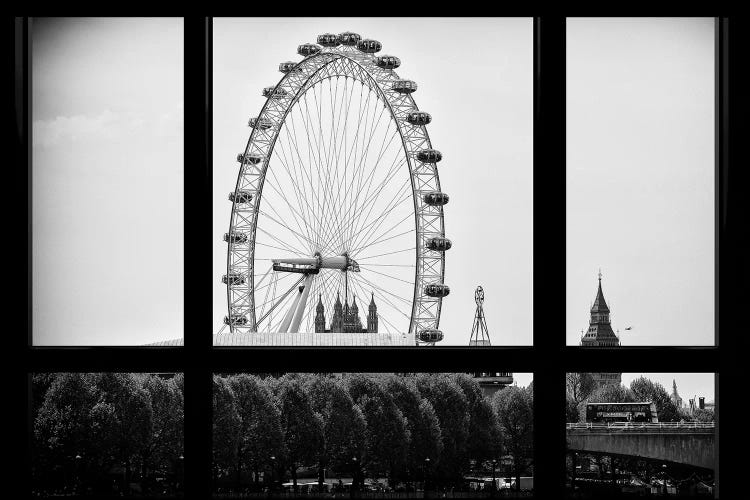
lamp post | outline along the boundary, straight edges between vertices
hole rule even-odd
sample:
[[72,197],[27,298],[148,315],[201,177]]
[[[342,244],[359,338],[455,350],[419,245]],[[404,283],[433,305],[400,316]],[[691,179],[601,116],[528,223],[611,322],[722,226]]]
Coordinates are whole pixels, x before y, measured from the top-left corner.
[[80,466],[81,458],[82,458],[80,454],[75,455],[75,470],[74,491],[78,494],[80,479]]
[[663,489],[663,496],[667,497],[668,493],[666,479],[666,470],[667,466],[666,464],[662,464],[662,469]]
[[352,457],[353,470],[353,474],[352,483],[350,490],[351,499],[355,497],[355,490],[358,489],[358,461],[356,456]]
[[430,462],[430,458],[426,456],[424,463],[424,470],[423,474],[424,478],[424,498],[427,498],[428,494],[428,484],[427,473],[429,466]]
[[184,482],[184,456],[181,454],[178,458],[178,484],[176,489],[181,490],[183,486]]
[[492,463],[492,483],[491,492],[492,496],[494,496],[496,489],[496,470],[497,460],[493,458]]
[[275,465],[276,457],[272,455],[270,458],[271,462],[270,488],[272,492],[274,489],[275,469]]

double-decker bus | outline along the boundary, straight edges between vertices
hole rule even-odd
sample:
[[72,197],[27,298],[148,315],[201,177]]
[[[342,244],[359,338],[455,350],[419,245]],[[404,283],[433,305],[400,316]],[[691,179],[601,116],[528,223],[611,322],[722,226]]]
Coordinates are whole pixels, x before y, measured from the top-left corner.
[[629,403],[587,403],[586,410],[586,422],[597,423],[624,422],[658,422],[658,416],[655,403],[651,402],[633,402]]

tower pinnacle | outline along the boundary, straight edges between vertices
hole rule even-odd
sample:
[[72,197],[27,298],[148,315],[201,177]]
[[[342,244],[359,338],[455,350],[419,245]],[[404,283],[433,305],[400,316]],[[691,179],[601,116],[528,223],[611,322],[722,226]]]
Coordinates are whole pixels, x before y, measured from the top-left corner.
[[475,314],[475,318],[470,338],[470,346],[487,346],[491,345],[490,338],[484,315],[483,307],[484,299],[484,291],[482,287],[478,286],[475,291],[475,302],[477,306]]

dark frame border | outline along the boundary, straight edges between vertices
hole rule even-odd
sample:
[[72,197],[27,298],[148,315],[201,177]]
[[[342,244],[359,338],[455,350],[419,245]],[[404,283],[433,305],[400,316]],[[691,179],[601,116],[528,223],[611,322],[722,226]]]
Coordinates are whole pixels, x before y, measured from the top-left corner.
[[[503,368],[534,373],[535,403],[535,461],[538,498],[561,497],[564,491],[564,375],[566,371],[613,371],[715,372],[718,427],[731,436],[740,428],[742,392],[740,367],[748,342],[739,322],[743,303],[734,269],[748,269],[740,247],[740,230],[745,224],[738,189],[739,168],[731,169],[734,190],[729,183],[732,150],[730,133],[739,113],[730,113],[730,95],[738,96],[739,75],[731,63],[736,57],[730,48],[740,46],[738,35],[747,32],[746,20],[717,18],[716,154],[717,168],[716,199],[717,216],[716,291],[716,347],[628,347],[587,352],[565,345],[564,329],[557,326],[565,316],[564,301],[550,301],[550,297],[565,297],[565,21],[564,16],[534,18],[534,304],[534,346],[482,348],[442,347],[416,352],[412,349],[213,348],[211,342],[211,297],[211,249],[212,45],[212,18],[187,15],[185,22],[185,229],[197,244],[185,245],[185,274],[191,278],[185,288],[185,347],[31,347],[31,119],[30,31],[28,18],[12,18],[7,34],[13,47],[10,64],[15,76],[10,129],[14,130],[14,191],[25,194],[26,221],[12,216],[13,235],[26,233],[26,270],[11,268],[11,282],[27,281],[27,295],[11,298],[12,311],[27,311],[15,317],[11,330],[24,329],[28,335],[12,335],[11,345],[23,367],[11,372],[11,389],[24,411],[14,412],[14,423],[27,430],[26,436],[18,436],[25,460],[15,460],[12,477],[24,478],[29,485],[29,373],[40,371],[174,371],[186,373],[185,434],[187,498],[210,497],[212,374],[219,371],[348,371],[464,371]],[[740,461],[725,460],[721,462],[723,491],[741,491],[742,473]],[[726,455],[741,451],[738,439],[721,443]],[[721,374],[723,400],[719,406],[718,380]],[[560,425],[549,425],[550,415],[558,415]]]

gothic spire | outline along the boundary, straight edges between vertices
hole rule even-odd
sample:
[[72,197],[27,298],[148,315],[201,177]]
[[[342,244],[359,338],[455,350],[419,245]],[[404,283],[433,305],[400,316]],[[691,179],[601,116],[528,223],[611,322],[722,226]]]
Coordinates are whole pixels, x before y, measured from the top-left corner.
[[599,280],[598,287],[597,295],[591,310],[592,313],[608,313],[609,309],[607,305],[603,295],[601,283],[602,275],[601,270],[599,270],[598,279]]

